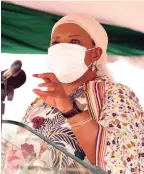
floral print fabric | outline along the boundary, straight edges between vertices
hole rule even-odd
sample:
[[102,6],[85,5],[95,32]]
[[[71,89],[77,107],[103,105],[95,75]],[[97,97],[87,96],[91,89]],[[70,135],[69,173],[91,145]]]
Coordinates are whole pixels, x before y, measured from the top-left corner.
[[142,108],[139,103],[138,99],[134,93],[127,87],[123,85],[119,84],[115,84],[107,82],[105,92],[105,98],[102,110],[100,116],[99,120],[99,124],[102,125],[107,133],[107,140],[106,152],[104,160],[106,166],[106,170],[108,174],[118,174],[116,173],[125,174],[144,174],[144,113]]
[[[102,107],[99,113],[95,116],[99,126],[98,135],[96,143],[96,156],[97,160],[96,165],[102,168],[109,174],[144,174],[144,115],[142,107],[140,105],[138,100],[133,91],[124,85],[113,83],[106,77],[101,78],[89,83],[95,83],[99,80],[99,82],[104,82],[104,93]],[[38,97],[30,106],[27,111],[23,119],[24,123],[32,127],[36,130],[74,155],[78,157],[82,160],[86,160],[86,156],[84,152],[77,141],[76,137],[72,131],[71,127],[61,113],[56,109],[49,106],[40,99]],[[83,109],[86,110],[88,109],[88,101],[90,106],[91,105],[89,100],[87,100],[84,94],[83,88],[79,88],[74,94],[70,96],[70,100],[77,99],[83,104]],[[65,156],[62,161],[64,167],[66,167],[74,165],[75,169],[78,164],[74,163],[73,160],[68,160]],[[47,146],[43,141],[39,142],[39,153],[45,153]],[[25,139],[25,143],[21,146],[23,148],[31,144]],[[18,135],[22,134],[22,129],[18,130]],[[89,88],[88,90],[93,94],[93,89]],[[34,152],[31,145],[32,152],[38,154],[38,152]],[[95,102],[91,104],[96,107]],[[84,173],[85,169],[81,172]]]

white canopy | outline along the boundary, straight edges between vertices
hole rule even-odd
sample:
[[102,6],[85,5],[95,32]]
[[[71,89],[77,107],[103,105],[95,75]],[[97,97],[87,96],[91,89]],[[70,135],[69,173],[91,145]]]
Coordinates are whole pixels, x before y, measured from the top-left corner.
[[99,21],[104,23],[109,24],[127,27],[138,31],[144,32],[144,24],[143,20],[144,12],[144,1],[68,1],[70,0],[64,1],[42,1],[38,0],[32,1],[4,0],[8,2],[9,2],[23,6],[28,7],[39,10],[52,13],[55,14],[65,15],[65,14],[77,12],[81,13],[81,12],[90,14],[96,17]]

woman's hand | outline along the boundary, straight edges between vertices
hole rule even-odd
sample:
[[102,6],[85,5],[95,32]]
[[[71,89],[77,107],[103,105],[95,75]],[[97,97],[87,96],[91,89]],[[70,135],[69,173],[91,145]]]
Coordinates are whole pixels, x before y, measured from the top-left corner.
[[73,107],[72,101],[69,99],[62,85],[58,80],[54,74],[52,73],[45,73],[41,74],[35,74],[33,75],[34,77],[43,79],[46,82],[38,85],[40,87],[47,87],[47,91],[43,91],[38,89],[33,89],[33,92],[39,96],[49,105],[58,109],[60,112],[65,113],[71,110]]

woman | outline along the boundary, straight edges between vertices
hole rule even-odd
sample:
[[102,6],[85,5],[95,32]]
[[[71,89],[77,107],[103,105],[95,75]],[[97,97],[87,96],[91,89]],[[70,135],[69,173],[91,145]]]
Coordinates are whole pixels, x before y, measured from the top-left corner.
[[[47,87],[46,91],[35,89],[32,91],[40,97],[34,101],[28,109],[23,120],[24,123],[30,125],[39,132],[78,157],[83,160],[87,159],[92,165],[96,165],[104,170],[109,174],[135,174],[133,173],[142,174],[144,171],[144,137],[142,137],[144,132],[143,121],[143,111],[135,94],[127,87],[121,84],[117,84],[113,82],[106,68],[106,53],[108,41],[107,35],[104,29],[93,17],[83,14],[75,14],[71,15],[67,15],[57,22],[53,28],[51,38],[51,46],[48,51],[48,66],[52,71],[52,73],[34,74],[34,77],[43,79],[44,83],[39,85],[39,87]],[[34,109],[38,107],[38,111]]]

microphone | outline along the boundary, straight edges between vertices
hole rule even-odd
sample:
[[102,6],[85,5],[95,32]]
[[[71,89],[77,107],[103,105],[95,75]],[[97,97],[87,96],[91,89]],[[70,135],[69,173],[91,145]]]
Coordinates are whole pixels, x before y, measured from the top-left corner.
[[[15,89],[18,88],[23,85],[26,81],[26,75],[24,71],[22,70],[21,70],[18,75],[13,77],[14,76],[9,77],[7,80],[7,86],[11,86]],[[2,76],[1,74],[2,77],[4,73],[10,70],[6,70],[1,72]]]
[[22,62],[20,60],[16,60],[11,66],[10,68],[2,73],[1,74],[1,83],[4,83],[7,79],[11,77],[15,77],[20,73],[22,65]]
[[5,109],[5,98],[7,97],[8,102],[13,100],[14,93],[14,89],[18,88],[24,84],[26,80],[26,75],[24,71],[22,69],[21,71],[22,63],[22,62],[18,60],[16,61],[11,65],[10,69],[2,71],[1,72],[1,81],[2,79],[1,86],[1,118],[2,120],[2,115],[4,115]]

